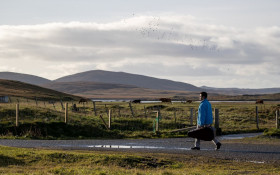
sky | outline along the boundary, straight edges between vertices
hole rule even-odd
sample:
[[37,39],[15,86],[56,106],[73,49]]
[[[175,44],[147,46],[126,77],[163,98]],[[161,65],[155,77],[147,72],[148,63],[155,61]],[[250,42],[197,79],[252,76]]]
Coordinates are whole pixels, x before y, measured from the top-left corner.
[[8,71],[35,75],[52,80],[68,75],[91,70],[103,70],[138,74],[188,83],[197,86],[251,88],[263,88],[280,87],[280,19],[280,0],[193,0],[106,0],[99,1],[88,0],[0,0],[0,72]]

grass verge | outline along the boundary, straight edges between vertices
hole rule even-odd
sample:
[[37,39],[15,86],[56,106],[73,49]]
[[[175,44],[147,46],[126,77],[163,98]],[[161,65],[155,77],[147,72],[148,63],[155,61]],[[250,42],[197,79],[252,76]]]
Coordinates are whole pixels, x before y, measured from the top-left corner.
[[264,131],[264,135],[267,136],[275,137],[280,138],[280,129],[272,128],[273,129],[268,129]]
[[96,174],[100,175],[111,174],[115,174],[143,175],[150,174],[170,175],[195,174],[276,174],[280,172],[280,168],[278,164],[257,164],[250,162],[242,162],[234,160],[215,159],[210,157],[178,154],[146,153],[132,153],[85,151],[73,151],[53,150],[31,149],[6,147],[0,146],[0,173],[3,174]]

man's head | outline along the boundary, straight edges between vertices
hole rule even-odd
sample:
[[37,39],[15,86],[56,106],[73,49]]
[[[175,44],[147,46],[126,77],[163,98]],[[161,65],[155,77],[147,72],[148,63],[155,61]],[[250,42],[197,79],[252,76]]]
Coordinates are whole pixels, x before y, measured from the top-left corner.
[[203,100],[207,98],[207,93],[205,92],[201,92],[200,95],[200,100]]

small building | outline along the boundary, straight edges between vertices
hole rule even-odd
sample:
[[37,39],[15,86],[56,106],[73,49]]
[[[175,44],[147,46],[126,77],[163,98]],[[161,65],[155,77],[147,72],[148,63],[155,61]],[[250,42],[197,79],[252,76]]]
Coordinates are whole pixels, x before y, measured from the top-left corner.
[[0,96],[0,103],[8,103],[9,101],[9,97],[7,96]]

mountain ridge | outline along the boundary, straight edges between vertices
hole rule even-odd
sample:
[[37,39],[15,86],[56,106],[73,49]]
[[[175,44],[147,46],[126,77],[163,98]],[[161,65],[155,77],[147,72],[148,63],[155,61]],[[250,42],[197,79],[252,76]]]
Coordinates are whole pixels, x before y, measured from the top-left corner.
[[176,90],[197,91],[201,91],[201,89],[193,85],[186,83],[173,81],[171,80],[157,78],[136,74],[134,74],[122,72],[117,72],[98,70],[90,70],[92,71],[88,71],[62,77],[53,81],[58,82],[69,82],[86,81],[90,82],[111,83],[129,85],[136,86],[142,88],[154,89],[167,90]]
[[[89,88],[92,87],[91,92],[93,92],[99,82],[98,90],[102,87],[107,88],[109,83],[113,87],[115,87],[120,90],[120,84],[124,89],[128,90],[128,88],[140,88],[157,90],[180,91],[195,92],[206,91],[212,93],[232,95],[242,95],[267,94],[280,93],[280,88],[267,88],[257,89],[235,88],[221,88],[211,87],[205,86],[199,87],[186,83],[164,79],[156,78],[143,75],[129,73],[123,72],[118,72],[99,70],[89,70],[91,71],[80,72],[75,74],[64,76],[52,81],[38,76],[32,75],[13,72],[0,72],[0,79],[14,80],[49,88],[56,90],[61,89],[60,85],[54,86],[55,83],[68,82],[77,82],[72,85],[73,87],[70,87],[71,84],[66,84],[71,91],[76,91],[73,88],[78,86],[77,83],[82,82],[85,87],[86,91],[90,93]],[[70,92],[65,90],[67,88],[64,88],[63,92]],[[81,86],[78,88],[81,89]],[[78,92],[81,93],[81,91]]]
[[182,96],[194,99],[198,96],[198,92],[182,91],[163,90],[149,89],[141,88],[136,86],[119,84],[115,84],[95,82],[55,82],[44,85],[44,87],[53,89],[58,91],[63,92],[94,99],[153,99],[164,98],[168,97],[169,98],[173,98],[174,96],[178,96],[182,97]]
[[0,72],[0,79],[4,79],[9,80],[19,81],[31,84],[37,85],[46,84],[52,81],[45,78],[34,75],[21,73],[11,72]]
[[259,89],[241,88],[220,88],[204,86],[199,87],[201,88],[211,92],[226,94],[231,95],[246,95],[263,94],[271,94],[278,93],[280,92],[280,88],[275,87],[273,88],[263,88]]
[[52,89],[48,89],[43,87],[18,81],[12,80],[10,80],[0,79],[0,96],[18,97],[30,99],[35,99],[54,100],[79,100],[81,97],[57,91]]
[[[53,100],[57,101],[64,100],[68,100],[72,101],[74,100],[78,100],[83,97],[87,98],[96,99],[126,99],[157,100],[160,98],[165,98],[167,97],[172,99],[181,101],[184,100],[196,100],[199,95],[199,92],[177,91],[160,90],[146,89],[133,86],[99,83],[88,82],[62,82],[49,85],[54,87],[50,89],[39,86],[34,85],[12,80],[4,80],[0,79],[0,96],[6,96],[13,97],[13,100],[20,98],[30,99],[47,100]],[[273,94],[257,95],[238,95],[236,96],[222,95],[214,93],[209,93],[209,100],[224,101],[224,100],[243,101],[253,101],[258,99],[262,99],[266,101],[279,101],[280,97],[280,93]],[[91,86],[97,86],[93,89],[88,87],[88,84],[91,84]],[[84,87],[84,83],[87,85]],[[72,90],[77,91],[73,92]],[[64,91],[65,93],[61,92]]]

